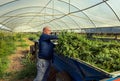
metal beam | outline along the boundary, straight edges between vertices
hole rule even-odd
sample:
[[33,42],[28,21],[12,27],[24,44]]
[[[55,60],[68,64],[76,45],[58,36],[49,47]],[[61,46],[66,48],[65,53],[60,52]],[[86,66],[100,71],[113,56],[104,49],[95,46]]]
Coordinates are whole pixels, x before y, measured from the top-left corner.
[[[32,6],[30,7],[26,7],[14,10],[10,11],[6,13],[1,16],[2,17],[6,15],[15,11],[27,8],[33,8],[44,7],[42,6]],[[56,11],[60,13],[64,14],[66,14],[56,9],[53,9]],[[51,9],[53,8],[49,8],[47,7],[45,8]],[[72,18],[68,16],[71,20]],[[3,24],[6,20],[3,22],[2,22]],[[69,27],[69,26],[68,25],[68,27]]]
[[[22,14],[18,14],[14,16],[16,16],[15,18],[13,17],[8,18],[8,19],[4,20],[5,24],[8,24],[9,22],[16,22],[16,19],[19,19],[19,18],[24,18],[20,16],[21,15],[27,14],[30,13],[29,11],[28,13],[22,13]],[[61,22],[68,27],[68,25],[62,20],[59,21]],[[36,13],[36,12],[31,12],[31,13]],[[12,19],[12,20],[9,20],[9,19]],[[7,20],[9,20],[8,22]],[[6,20],[7,22],[5,22]],[[11,18],[14,18],[14,19]],[[12,21],[15,20],[15,21]],[[19,16],[20,16],[20,17]],[[17,17],[17,18],[16,17]],[[18,17],[19,17],[19,18]]]
[[[120,18],[119,17],[111,6],[106,2],[105,1],[106,4],[112,11],[120,23]],[[103,1],[104,1],[105,0],[103,0]]]

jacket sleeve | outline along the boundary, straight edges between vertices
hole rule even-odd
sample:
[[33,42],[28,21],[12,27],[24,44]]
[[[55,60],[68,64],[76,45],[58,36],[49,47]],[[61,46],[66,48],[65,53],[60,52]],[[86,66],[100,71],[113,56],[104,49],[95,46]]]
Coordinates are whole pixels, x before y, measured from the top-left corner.
[[59,38],[55,35],[49,35],[49,39],[51,40],[53,39],[57,39]]
[[59,38],[55,35],[44,35],[43,37],[42,35],[42,40],[50,40],[57,39]]

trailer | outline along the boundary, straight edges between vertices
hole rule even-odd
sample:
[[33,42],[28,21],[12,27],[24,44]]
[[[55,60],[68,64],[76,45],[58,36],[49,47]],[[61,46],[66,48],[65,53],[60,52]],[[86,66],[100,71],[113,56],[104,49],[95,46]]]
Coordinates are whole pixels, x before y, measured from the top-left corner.
[[[62,72],[64,72],[68,74],[67,76],[71,78],[72,80],[70,81],[120,81],[120,71],[110,73],[105,71],[104,70],[94,66],[84,61],[68,57],[63,56],[62,54],[58,54],[54,53],[53,62],[52,67],[53,65],[54,69],[58,71],[57,73]],[[38,41],[34,41],[34,44],[31,48],[30,46],[31,53],[34,53],[36,57],[38,53]],[[66,81],[64,80],[56,80],[59,81]],[[64,74],[63,77],[65,77]]]
[[75,59],[62,56],[63,55],[54,54],[54,60],[53,64],[54,68],[61,72],[64,71],[68,73],[73,80],[74,81],[120,81],[120,74],[119,70],[118,72],[109,73],[99,68],[89,64],[81,60],[79,60]]

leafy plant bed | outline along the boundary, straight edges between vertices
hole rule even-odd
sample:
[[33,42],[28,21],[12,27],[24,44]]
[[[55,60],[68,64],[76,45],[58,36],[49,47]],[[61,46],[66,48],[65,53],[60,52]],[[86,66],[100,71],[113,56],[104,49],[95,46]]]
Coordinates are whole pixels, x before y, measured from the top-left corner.
[[11,35],[11,33],[0,33],[0,78],[3,78],[5,74],[5,70],[7,69],[9,61],[7,57],[8,56],[14,52],[16,48],[15,43],[14,45],[15,39],[14,41],[14,36]]
[[79,59],[89,63],[92,65],[96,66],[108,72],[111,72],[120,70],[120,43],[117,41],[111,41],[107,42],[100,40],[91,40],[87,39],[85,35],[75,34],[77,33],[73,33],[61,32],[63,33],[59,34],[58,44],[55,49],[58,54],[63,54],[65,56]]

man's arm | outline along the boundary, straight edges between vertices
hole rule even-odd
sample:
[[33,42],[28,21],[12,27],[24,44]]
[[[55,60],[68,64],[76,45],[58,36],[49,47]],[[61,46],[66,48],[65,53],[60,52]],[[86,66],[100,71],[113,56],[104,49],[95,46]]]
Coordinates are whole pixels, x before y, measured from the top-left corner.
[[55,35],[49,35],[45,34],[41,37],[43,41],[44,40],[50,40],[57,39],[59,38]]
[[55,35],[49,35],[50,40],[54,39],[58,39],[59,38]]

